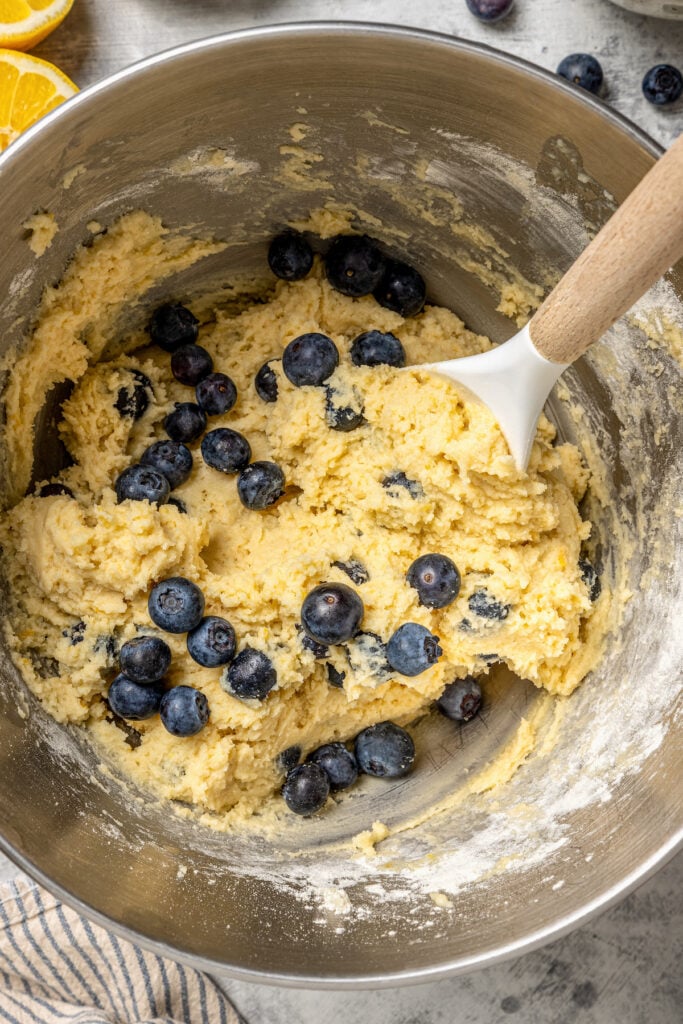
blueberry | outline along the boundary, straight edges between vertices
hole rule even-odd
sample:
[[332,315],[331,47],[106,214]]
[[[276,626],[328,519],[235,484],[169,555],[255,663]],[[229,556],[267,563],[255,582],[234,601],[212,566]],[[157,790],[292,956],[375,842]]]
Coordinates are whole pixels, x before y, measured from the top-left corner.
[[443,652],[438,643],[439,638],[435,636],[425,627],[417,623],[409,622],[400,626],[393,634],[387,643],[387,657],[390,667],[402,675],[415,676],[422,673],[436,663]]
[[306,276],[312,268],[313,262],[313,251],[303,235],[298,232],[288,230],[275,237],[270,244],[268,254],[268,263],[272,271],[278,278],[288,281],[296,281]]
[[352,362],[358,366],[364,365],[372,367],[383,365],[401,367],[405,366],[405,351],[399,339],[389,332],[382,332],[378,330],[372,330],[359,335],[353,342],[350,353]]
[[292,745],[279,753],[275,760],[277,770],[283,773],[287,773],[297,766],[301,758],[302,750],[299,745]]
[[63,636],[69,638],[71,647],[79,644],[83,641],[86,629],[86,623],[82,620],[61,631]]
[[669,64],[658,64],[647,71],[642,81],[642,90],[645,97],[649,102],[659,106],[671,104],[677,101],[683,92],[683,77],[679,69]]
[[334,240],[325,257],[325,268],[327,277],[332,287],[344,294],[353,297],[358,297],[370,294],[378,284],[384,269],[384,258],[374,242],[368,236],[342,235]]
[[42,485],[37,493],[37,497],[66,496],[74,499],[74,495],[70,488],[63,484],[55,482]]
[[184,444],[170,440],[162,440],[152,444],[143,453],[140,460],[141,464],[152,468],[166,477],[171,489],[178,487],[189,478],[193,464],[192,453]]
[[341,742],[333,742],[322,746],[313,751],[307,758],[307,763],[316,764],[324,770],[328,777],[331,791],[335,792],[348,788],[354,784],[358,776],[358,768],[355,757]]
[[196,344],[191,344],[182,346],[174,351],[171,358],[171,369],[174,377],[182,384],[189,386],[195,386],[212,372],[213,366],[213,360],[209,352],[201,346]]
[[441,696],[436,702],[439,710],[446,716],[457,721],[469,721],[479,712],[482,704],[482,692],[480,686],[474,677],[468,676],[463,679],[458,679],[446,686]]
[[207,422],[206,414],[197,404],[189,402],[175,403],[175,408],[164,418],[164,427],[170,438],[175,441],[189,443],[198,439],[206,428]]
[[339,671],[330,662],[326,663],[326,668],[329,684],[336,688],[343,689],[346,673],[343,671]]
[[342,571],[357,585],[361,585],[365,583],[370,579],[370,574],[366,568],[359,560],[351,558],[347,562],[339,561],[335,561],[331,563],[334,567],[338,568]]
[[486,589],[478,589],[468,598],[468,606],[471,612],[481,617],[493,620],[502,620],[506,619],[511,609],[511,605],[506,605],[501,602],[496,600]]
[[198,625],[187,634],[187,646],[190,656],[199,664],[205,667],[211,668],[229,663],[234,658],[236,647],[236,641],[235,632],[231,624],[223,618],[216,616],[208,616],[201,619]]
[[188,514],[188,510],[186,505],[184,501],[177,497],[173,496],[168,499],[167,505],[171,505],[177,508],[181,514]]
[[133,638],[122,645],[120,653],[120,663],[122,672],[135,682],[143,685],[161,680],[170,667],[171,661],[171,651],[169,646],[162,638],[149,635],[144,635]]
[[277,674],[271,660],[262,652],[251,647],[247,646],[237,655],[230,666],[221,675],[221,686],[228,692],[239,699],[263,701],[277,683]]
[[452,560],[443,554],[425,554],[414,561],[408,570],[406,577],[407,581],[418,593],[420,605],[431,608],[442,608],[452,603],[457,597],[460,590],[460,573]]
[[103,634],[98,636],[94,644],[93,649],[96,654],[104,654],[104,659],[107,667],[112,667],[118,658],[119,652],[119,643],[117,637],[111,634]]
[[404,729],[388,720],[369,727],[358,734],[355,741],[355,755],[359,769],[366,774],[377,777],[402,777],[410,771],[414,762],[415,750],[412,738]]
[[560,76],[594,94],[598,94],[603,83],[603,73],[600,63],[591,54],[575,53],[564,58],[557,67],[557,72]]
[[159,307],[153,314],[148,328],[152,342],[158,345],[167,352],[173,352],[181,346],[195,342],[198,334],[198,321],[189,309],[178,303],[171,303]]
[[343,432],[349,432],[361,426],[365,421],[362,400],[354,387],[353,392],[353,405],[346,404],[343,398],[341,399],[335,388],[326,387],[325,416],[327,425],[332,429]]
[[294,768],[288,774],[282,790],[283,797],[290,810],[297,814],[307,816],[319,811],[327,801],[330,790],[330,783],[326,772],[318,765],[314,763],[305,763]]
[[390,667],[387,656],[387,646],[379,635],[369,631],[362,631],[357,634],[345,649],[350,666],[353,672],[368,674],[378,679],[386,677],[390,671]]
[[305,630],[314,640],[326,644],[339,644],[351,639],[357,631],[364,613],[363,601],[354,590],[345,584],[333,583],[316,586],[306,597],[302,605],[301,618]]
[[271,366],[272,360],[264,363],[256,374],[254,382],[257,393],[264,402],[271,403],[277,401],[278,395],[278,384],[277,377]]
[[109,688],[107,701],[112,711],[121,718],[135,720],[143,720],[149,718],[159,710],[164,692],[163,684],[159,682],[149,685],[143,685],[134,681],[122,673],[114,679]]
[[514,4],[514,0],[466,0],[467,6],[470,12],[480,20],[491,23],[502,19],[509,14]]
[[207,416],[216,416],[231,411],[237,399],[237,389],[232,379],[225,374],[218,372],[210,373],[199,382],[196,387],[196,400],[198,405]]
[[201,450],[204,461],[209,466],[225,474],[237,474],[247,466],[251,457],[251,448],[246,438],[238,432],[228,428],[217,428],[207,433],[201,443]]
[[152,588],[148,601],[148,611],[153,622],[163,630],[175,634],[188,632],[196,627],[202,618],[204,610],[204,597],[198,586],[184,577],[171,577],[160,582]]
[[283,372],[294,386],[319,386],[333,373],[339,362],[339,354],[334,342],[324,334],[312,332],[304,334],[292,340],[285,348],[282,359]]
[[144,500],[159,505],[164,504],[168,499],[170,488],[169,482],[163,474],[152,468],[144,465],[136,464],[124,470],[114,483],[118,504],[128,499],[140,501]]
[[387,262],[385,270],[380,281],[372,293],[380,305],[397,313],[403,317],[413,316],[420,312],[424,306],[426,297],[426,287],[423,277],[413,268],[404,262],[392,260]]
[[403,471],[397,471],[386,476],[382,481],[382,485],[387,491],[390,497],[395,498],[401,498],[407,492],[410,497],[414,500],[418,500],[424,498],[424,490],[420,482],[409,479]]
[[186,737],[194,735],[203,729],[209,719],[209,704],[207,698],[201,691],[186,685],[178,685],[164,694],[161,700],[160,709],[161,724],[173,735],[180,737]]
[[146,375],[137,369],[131,369],[130,372],[133,378],[130,385],[120,388],[114,406],[122,417],[130,417],[136,420],[142,417],[149,404],[149,396],[152,391],[152,383]]
[[301,644],[302,648],[313,653],[315,659],[320,659],[328,657],[329,652],[328,647],[315,641],[304,632],[302,626],[297,623],[296,628],[297,632],[301,634]]
[[263,510],[275,503],[284,494],[285,478],[283,471],[277,464],[267,461],[255,461],[240,472],[237,483],[237,489],[239,497],[244,506],[253,510]]
[[583,559],[578,561],[578,564],[582,579],[588,590],[590,599],[593,603],[599,597],[602,590],[602,585],[599,574],[591,562]]

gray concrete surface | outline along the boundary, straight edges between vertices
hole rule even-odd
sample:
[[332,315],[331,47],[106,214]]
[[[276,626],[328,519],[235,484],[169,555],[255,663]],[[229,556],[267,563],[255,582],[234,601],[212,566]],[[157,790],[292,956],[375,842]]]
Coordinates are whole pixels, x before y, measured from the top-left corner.
[[[521,958],[466,976],[413,988],[351,993],[297,991],[224,980],[225,988],[249,1024],[391,1024],[574,1024],[680,1024],[683,1020],[683,907],[683,854],[679,856],[640,889],[599,918],[557,942]],[[301,0],[77,0],[69,19],[34,52],[60,65],[82,87],[131,62],[166,47],[218,32],[257,24],[310,19],[342,19],[397,23],[437,30],[488,43],[553,70],[563,55],[579,50],[592,52],[603,62],[610,103],[665,145],[683,130],[683,108],[667,112],[650,107],[640,94],[640,81],[648,67],[663,60],[683,65],[683,24],[632,15],[603,0],[517,0],[515,13],[497,26],[484,26],[470,16],[461,0]],[[0,880],[17,874],[14,866],[0,857]]]

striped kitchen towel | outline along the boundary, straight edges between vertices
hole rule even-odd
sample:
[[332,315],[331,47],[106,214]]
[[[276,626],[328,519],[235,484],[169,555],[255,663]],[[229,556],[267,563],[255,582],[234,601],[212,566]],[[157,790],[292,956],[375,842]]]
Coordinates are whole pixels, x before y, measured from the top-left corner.
[[209,977],[179,963],[156,956],[90,923],[31,881],[21,878],[0,886],[0,1022],[11,1024],[239,1024],[240,1019],[216,984]]

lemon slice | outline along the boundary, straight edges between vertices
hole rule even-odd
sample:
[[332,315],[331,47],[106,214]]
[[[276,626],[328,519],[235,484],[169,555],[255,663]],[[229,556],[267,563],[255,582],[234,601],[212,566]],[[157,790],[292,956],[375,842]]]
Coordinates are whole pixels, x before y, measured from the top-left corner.
[[[78,92],[77,86],[55,66],[41,59],[14,50],[0,49],[0,151],[4,150],[19,134],[55,107]],[[4,1],[0,0],[0,11]]]
[[0,0],[0,47],[22,50],[28,50],[35,46],[54,30],[66,16],[71,8],[74,0]]

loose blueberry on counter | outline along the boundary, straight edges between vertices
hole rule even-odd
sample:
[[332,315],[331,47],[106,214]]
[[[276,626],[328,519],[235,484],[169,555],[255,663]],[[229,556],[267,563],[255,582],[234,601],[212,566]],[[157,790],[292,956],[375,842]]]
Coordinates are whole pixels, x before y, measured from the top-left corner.
[[600,63],[591,54],[575,53],[564,58],[557,67],[557,74],[592,93],[598,94],[603,83],[603,73]]
[[159,307],[152,316],[148,329],[152,342],[158,345],[167,352],[173,352],[183,345],[194,343],[198,335],[198,320],[186,307],[179,303],[170,303]]
[[349,405],[337,405],[338,395],[334,388],[326,387],[325,416],[327,425],[332,429],[342,432],[349,432],[364,424],[364,409],[360,397],[357,393],[353,396],[356,401],[356,407]]
[[342,671],[337,670],[334,665],[328,662],[326,664],[326,668],[329,685],[330,685],[336,688],[343,689],[346,673]]
[[171,505],[177,508],[180,513],[184,514],[188,514],[188,510],[186,505],[184,501],[177,497],[172,496],[168,500],[167,505]]
[[447,556],[440,554],[425,554],[414,561],[408,570],[406,577],[408,584],[417,591],[420,605],[431,608],[442,608],[452,603],[457,597],[460,590],[460,574],[454,562]]
[[198,439],[207,427],[207,418],[205,413],[197,404],[189,402],[182,403],[175,403],[175,408],[164,418],[164,428],[172,440],[185,443],[190,443]]
[[149,404],[149,395],[153,392],[151,380],[143,373],[136,369],[129,369],[130,373],[134,379],[131,385],[120,388],[115,403],[115,407],[121,416],[130,417],[136,420],[142,417]]
[[399,339],[389,332],[382,332],[378,330],[372,330],[359,335],[353,342],[350,352],[352,362],[357,366],[363,365],[373,367],[380,365],[387,365],[397,367],[404,367],[406,358],[404,348]]
[[420,482],[409,479],[403,471],[397,471],[385,477],[382,481],[382,485],[387,491],[390,497],[395,498],[400,498],[406,491],[413,500],[419,500],[424,498],[424,490]]
[[340,561],[333,561],[331,564],[342,571],[357,585],[361,585],[365,583],[370,579],[370,575],[366,567],[358,559],[350,559],[346,562]]
[[599,574],[593,564],[587,560],[581,559],[578,564],[581,576],[589,592],[590,601],[595,602],[600,595],[602,590],[602,585]]
[[309,762],[296,767],[289,772],[282,789],[282,794],[285,801],[290,810],[297,814],[305,816],[310,815],[320,810],[327,801],[330,790],[330,784],[327,774],[319,765]]
[[71,647],[79,644],[83,641],[86,629],[86,623],[82,620],[61,631],[63,636],[69,638]]
[[188,651],[193,660],[205,667],[211,668],[227,664],[234,658],[236,647],[236,639],[235,632],[231,624],[222,617],[214,616],[208,616],[203,618],[197,626],[188,633],[187,640]]
[[171,489],[178,487],[189,478],[193,464],[193,457],[191,452],[184,444],[170,440],[162,440],[152,444],[143,453],[140,460],[141,464],[152,468],[167,478]]
[[471,612],[481,617],[493,620],[497,620],[501,621],[507,618],[511,609],[511,606],[498,601],[485,589],[478,589],[468,598],[468,606]]
[[304,629],[315,640],[324,644],[339,644],[351,639],[357,631],[364,613],[363,601],[354,590],[345,584],[333,583],[325,583],[314,588],[305,598],[301,610],[301,618]]
[[672,104],[678,100],[683,93],[683,77],[677,67],[667,64],[658,64],[647,71],[642,82],[642,91],[646,99],[651,103],[659,106]]
[[387,659],[391,668],[402,675],[411,676],[419,675],[436,663],[443,652],[438,643],[439,638],[435,636],[425,627],[420,624],[409,622],[400,626],[389,639],[387,646]]
[[254,648],[247,646],[237,655],[230,666],[224,670],[220,680],[222,688],[239,699],[263,701],[277,683],[277,674],[271,660],[262,652]]
[[415,758],[415,749],[412,737],[403,729],[389,720],[369,727],[358,734],[355,741],[355,756],[360,771],[371,776],[393,778],[405,776],[411,769]]
[[281,468],[275,463],[267,461],[256,461],[246,467],[240,474],[237,481],[237,489],[239,498],[244,506],[253,510],[263,510],[274,504],[284,494],[285,476]]
[[277,377],[271,365],[272,359],[263,364],[257,373],[254,382],[257,393],[264,402],[273,403],[278,399],[278,386]]
[[171,358],[171,369],[174,377],[182,384],[189,386],[196,386],[213,371],[213,360],[209,352],[197,343],[182,346],[174,351]]
[[220,372],[211,373],[197,384],[195,393],[197,404],[207,416],[216,416],[230,411],[236,403],[237,397],[237,389],[232,379],[225,374]]
[[313,653],[315,659],[322,659],[327,657],[329,653],[327,645],[321,644],[314,640],[306,634],[300,624],[296,624],[296,630],[300,635],[301,647]]
[[301,758],[302,750],[299,745],[292,745],[279,753],[275,760],[276,767],[279,772],[288,773],[297,766]]
[[240,433],[229,428],[217,428],[207,433],[201,441],[201,450],[204,461],[207,465],[225,474],[235,474],[240,472],[248,465],[251,458],[251,448],[246,438]]
[[368,631],[362,631],[357,633],[353,639],[345,649],[350,667],[355,672],[368,672],[378,680],[385,678],[391,670],[387,655],[387,646],[378,634]]
[[278,235],[271,241],[268,252],[268,263],[272,272],[279,278],[288,281],[295,281],[304,278],[311,270],[313,263],[313,252],[310,246],[302,234],[291,229]]
[[332,742],[318,748],[308,755],[307,762],[316,764],[324,770],[328,777],[331,791],[336,792],[350,787],[356,782],[358,775],[358,766],[354,755],[340,742]]
[[287,378],[296,386],[319,386],[334,372],[339,362],[339,354],[334,342],[326,335],[314,332],[301,335],[290,342],[284,350],[282,358],[282,368]]
[[414,268],[404,262],[392,260],[387,262],[384,273],[373,293],[376,300],[381,306],[396,312],[403,317],[414,316],[423,309],[426,297],[426,286],[423,278]]
[[514,4],[514,0],[466,0],[467,6],[470,12],[481,21],[492,23],[502,19],[509,14]]
[[180,737],[188,737],[197,734],[208,722],[210,713],[208,700],[202,692],[192,687],[184,685],[178,685],[164,693],[159,708],[161,721],[164,726],[172,735]]
[[159,505],[166,503],[170,492],[170,486],[168,480],[163,474],[148,466],[136,464],[125,469],[114,483],[118,504],[126,500],[146,501]]
[[37,497],[66,496],[71,498],[75,497],[73,492],[66,485],[55,482],[53,483],[48,483],[41,486],[37,493]]
[[198,586],[184,577],[171,577],[160,582],[152,588],[148,601],[148,611],[151,619],[158,627],[168,632],[176,634],[188,632],[196,627],[202,619],[204,611],[204,597]]
[[480,711],[482,704],[482,692],[480,686],[474,677],[468,675],[466,678],[457,680],[447,685],[436,703],[439,710],[446,716],[455,721],[469,721]]
[[360,297],[372,293],[380,281],[384,268],[385,260],[375,243],[367,236],[343,235],[337,237],[332,243],[325,257],[325,268],[327,277],[333,288],[346,295],[353,297]]
[[122,645],[120,653],[120,665],[123,673],[135,682],[144,685],[159,681],[169,669],[171,662],[171,650],[167,643],[160,637],[147,635],[135,637]]
[[111,683],[107,697],[107,701],[112,711],[123,719],[142,720],[149,718],[159,711],[164,691],[163,684],[159,682],[148,685],[143,685],[134,681],[121,672]]

